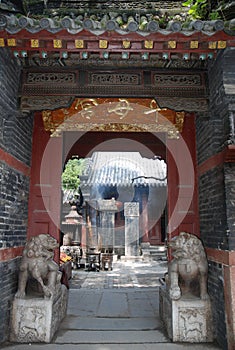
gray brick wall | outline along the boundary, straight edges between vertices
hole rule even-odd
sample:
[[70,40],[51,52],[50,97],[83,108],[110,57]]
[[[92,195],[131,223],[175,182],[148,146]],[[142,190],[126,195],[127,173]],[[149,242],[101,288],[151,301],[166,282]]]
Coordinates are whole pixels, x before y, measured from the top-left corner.
[[18,92],[20,81],[21,68],[17,63],[5,49],[1,49],[0,54],[0,147],[5,151],[9,153],[27,165],[30,165],[31,157],[32,132],[33,116],[23,118],[20,111],[18,109]]
[[207,247],[219,249],[228,249],[228,242],[227,238],[224,234],[227,220],[226,213],[225,199],[224,180],[224,171],[222,166],[210,170],[204,174],[199,178],[199,206],[200,228],[200,234],[205,246]]
[[[18,108],[17,94],[19,87],[21,68],[6,50],[1,48],[0,53],[0,147],[3,151],[17,159],[23,164],[30,166],[33,122],[33,117],[23,118]],[[10,166],[4,160],[0,160],[0,249],[10,248],[24,245],[26,240],[28,212],[29,177]],[[8,339],[10,310],[12,303],[12,299],[16,291],[17,285],[17,278],[19,258],[7,261],[0,262],[0,281],[1,295],[0,318],[0,342],[4,342]]]
[[229,245],[229,249],[231,250],[235,250],[235,224],[234,226],[235,220],[235,163],[227,163],[229,164],[225,164],[225,190],[226,202],[227,224],[227,238]]
[[[208,80],[210,95],[210,103],[208,115],[198,115],[196,120],[197,155],[198,165],[223,151],[227,145],[234,143],[234,123],[235,95],[234,91],[235,77],[235,50],[229,49],[220,53],[214,63],[212,63],[208,73]],[[234,250],[235,246],[234,223],[235,216],[234,212],[235,200],[235,163],[223,163],[203,173],[198,179],[199,189],[199,206],[200,228],[201,237],[206,248],[207,247],[224,250]],[[223,266],[214,262],[209,261],[209,272],[208,285],[213,307],[213,313],[216,339],[223,349],[227,349],[226,334],[225,310],[224,297]]]
[[19,261],[19,257],[8,262],[4,262],[0,263],[0,279],[1,293],[0,316],[0,344],[6,341],[8,337],[10,326],[10,312],[12,305],[12,301],[17,288],[18,278],[18,271]]
[[0,162],[0,191],[1,195],[0,204],[0,248],[8,248],[13,247],[25,245],[28,214],[28,206],[29,184],[29,178],[25,176],[13,169],[3,162]]
[[226,328],[225,316],[224,307],[225,309],[224,302],[224,289],[223,270],[222,265],[211,261],[209,261],[209,267],[208,288],[208,292],[210,296],[213,307],[212,308],[213,317],[214,333],[215,337],[218,341],[222,349],[227,349]]

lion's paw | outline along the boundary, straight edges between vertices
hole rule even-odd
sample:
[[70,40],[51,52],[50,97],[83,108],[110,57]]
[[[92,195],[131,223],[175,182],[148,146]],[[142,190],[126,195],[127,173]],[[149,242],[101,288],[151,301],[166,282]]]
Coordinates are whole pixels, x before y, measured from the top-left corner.
[[46,298],[51,298],[52,296],[52,292],[48,287],[44,286],[43,289],[45,299]]
[[210,294],[206,293],[204,295],[203,293],[200,297],[202,301],[203,299],[205,301],[210,299],[209,295]]
[[17,291],[16,295],[15,293],[15,298],[20,299],[24,299],[26,296],[25,292]]
[[170,288],[169,291],[170,298],[173,300],[177,300],[180,299],[181,295],[181,291],[179,287],[173,287],[175,288]]

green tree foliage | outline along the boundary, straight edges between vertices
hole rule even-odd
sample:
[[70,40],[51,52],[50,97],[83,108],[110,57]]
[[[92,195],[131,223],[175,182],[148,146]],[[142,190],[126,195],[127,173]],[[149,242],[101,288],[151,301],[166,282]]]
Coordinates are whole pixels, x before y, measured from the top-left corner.
[[188,0],[181,5],[189,7],[189,9],[188,14],[194,19],[205,19],[208,17],[209,9],[209,2],[206,0]]
[[73,159],[68,160],[67,164],[66,162],[65,168],[62,174],[62,188],[65,189],[72,189],[76,190],[78,187],[80,183],[79,175],[81,174],[84,166],[84,159],[73,158]]

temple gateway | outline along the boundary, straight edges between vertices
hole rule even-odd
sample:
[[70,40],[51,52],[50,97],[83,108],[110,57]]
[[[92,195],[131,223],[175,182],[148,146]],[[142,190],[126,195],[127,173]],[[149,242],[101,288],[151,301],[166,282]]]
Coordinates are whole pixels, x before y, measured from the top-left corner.
[[[25,242],[41,234],[51,234],[61,246],[63,237],[71,228],[70,207],[64,208],[61,175],[68,161],[76,157],[86,162],[80,175],[79,194],[83,199],[74,217],[81,226],[74,239],[85,253],[91,248],[119,256],[141,256],[141,250],[147,246],[167,248],[167,260],[172,261],[172,250],[167,244],[184,231],[201,239],[208,262],[208,292],[211,302],[215,342],[224,349],[234,350],[235,336],[235,159],[234,130],[235,116],[235,2],[208,1],[207,8],[183,6],[183,1],[85,1],[60,1],[2,0],[0,4],[0,185],[0,285],[1,291],[0,340],[2,344],[9,340],[11,306],[18,287],[19,270]],[[60,247],[55,249],[54,262],[59,263]]]

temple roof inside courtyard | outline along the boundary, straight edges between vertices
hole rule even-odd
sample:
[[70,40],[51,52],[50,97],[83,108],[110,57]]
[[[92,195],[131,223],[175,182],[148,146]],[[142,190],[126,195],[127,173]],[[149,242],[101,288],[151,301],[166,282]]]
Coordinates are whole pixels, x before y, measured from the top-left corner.
[[162,160],[157,158],[143,158],[139,152],[94,152],[91,158],[86,158],[84,171],[80,177],[81,183],[81,188],[103,186],[120,186],[125,187],[142,186],[146,186],[148,185],[152,187],[166,186],[167,181],[166,176],[166,163]]

